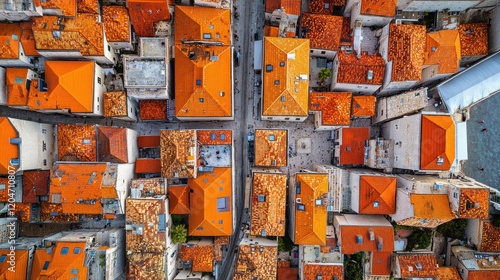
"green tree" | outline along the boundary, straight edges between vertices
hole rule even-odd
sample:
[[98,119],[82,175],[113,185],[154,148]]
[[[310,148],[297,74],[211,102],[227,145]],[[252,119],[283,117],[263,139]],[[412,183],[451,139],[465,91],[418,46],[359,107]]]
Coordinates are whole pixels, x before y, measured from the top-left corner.
[[358,253],[350,255],[344,255],[344,274],[346,279],[358,280],[362,280],[363,278],[363,260],[364,252],[358,252]]
[[328,68],[324,68],[320,70],[318,76],[320,82],[323,83],[332,77],[332,73],[330,69]]
[[494,215],[491,220],[492,225],[496,227],[500,227],[500,216],[498,215]]
[[426,248],[431,244],[432,232],[431,230],[427,229],[417,229],[413,231],[413,232],[407,239],[408,243],[407,244],[406,251],[411,251],[414,249],[422,249]]
[[441,233],[442,235],[446,237],[450,237],[456,239],[462,239],[462,234],[465,230],[467,224],[466,220],[462,219],[454,219],[437,227],[437,232]]
[[288,236],[286,235],[287,236],[279,237],[278,238],[278,250],[281,251],[288,252],[292,250],[294,246],[294,244]]
[[187,240],[187,230],[184,224],[179,224],[181,225],[175,225],[171,230],[172,242],[175,243],[185,243]]

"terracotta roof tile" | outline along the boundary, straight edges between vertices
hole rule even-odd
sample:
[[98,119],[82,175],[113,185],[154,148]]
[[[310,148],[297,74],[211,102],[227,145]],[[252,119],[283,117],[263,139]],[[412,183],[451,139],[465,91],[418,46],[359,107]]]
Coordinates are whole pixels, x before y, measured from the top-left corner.
[[[90,13],[99,14],[99,5],[98,0],[77,0],[77,12],[80,13]],[[105,6],[106,7],[105,5],[103,8],[103,10]]]
[[30,72],[33,73],[32,71],[26,68],[7,68],[5,76],[6,80],[7,96],[8,98],[7,102],[8,106],[26,106],[28,102],[28,96],[29,90],[28,86],[29,84],[28,79],[29,81]]
[[97,132],[98,142],[97,142],[99,161],[101,162],[128,163],[128,153],[127,134],[127,130],[124,128],[107,127],[103,126],[97,126]]
[[342,29],[343,25],[343,18],[339,16],[304,13],[302,15],[301,23],[302,29],[307,29],[305,37],[311,40],[310,47],[313,49],[322,49],[331,50],[335,51],[339,49]]
[[376,102],[376,97],[374,96],[353,96],[352,109],[352,117],[371,117],[375,116]]
[[182,244],[180,256],[180,259],[184,261],[192,261],[192,271],[197,272],[212,272],[213,268],[213,244],[207,245],[200,245],[198,244],[194,245],[186,244]]
[[[231,33],[230,29],[231,15],[230,10],[195,6],[178,6],[175,7],[175,26],[177,27],[175,30],[175,44],[181,44],[185,41],[200,40],[207,41],[220,42],[227,46],[231,44]],[[210,38],[205,37],[210,33]]]
[[483,220],[488,219],[489,211],[489,190],[486,188],[460,188],[459,211],[459,218],[466,219],[479,219]]
[[166,232],[160,228],[160,215],[165,215],[167,210],[165,207],[165,196],[161,196],[156,198],[148,198],[134,199],[128,198],[126,201],[126,250],[129,251],[147,253],[163,253],[166,249]]
[[195,178],[197,174],[197,166],[196,161],[198,157],[198,144],[196,140],[196,130],[162,130],[160,134],[161,148],[161,162],[162,176],[168,178],[178,177],[183,178]]
[[21,42],[23,47],[24,53],[28,56],[39,56],[39,54],[35,46],[36,43],[35,40],[31,22],[20,22],[20,25],[22,29]]
[[137,144],[138,148],[145,148],[160,147],[160,136],[158,135],[141,135],[137,137]]
[[359,214],[394,214],[396,211],[396,177],[376,176],[368,176],[364,175],[360,176],[359,195],[360,200],[359,203]]
[[294,243],[300,245],[322,245],[326,244],[326,234],[327,212],[325,204],[316,205],[316,199],[322,199],[324,195],[328,193],[328,174],[310,173],[296,173],[296,185],[300,185],[300,193],[296,193],[296,198],[301,200],[300,204],[303,204],[305,210],[301,210],[295,209],[295,238]]
[[[460,276],[456,267],[450,266],[452,267],[441,267],[437,268],[437,280],[462,280],[462,278]],[[486,278],[489,279],[494,279],[492,278]]]
[[[80,275],[88,275],[88,266],[85,265],[85,261],[87,254],[83,253],[87,245],[86,242],[56,242],[55,246],[50,250],[47,248],[37,248],[34,255],[32,273],[32,279],[40,280],[43,279],[70,279],[75,275],[71,273],[73,269],[76,269]],[[68,248],[68,253],[63,255],[61,252],[64,247]],[[76,254],[74,253],[75,248],[79,248],[81,253]],[[49,266],[44,269],[45,265]]]
[[232,198],[232,172],[231,168],[214,168],[213,172],[205,172],[198,174],[196,179],[188,178],[188,185],[191,190],[190,197],[190,206],[189,227],[188,232],[190,236],[227,236],[232,234]]
[[53,203],[45,202],[41,202],[41,213],[40,215],[41,221],[46,222],[78,222],[78,215],[74,214],[65,213],[63,210],[62,204]]
[[417,81],[421,80],[422,72],[422,67],[424,59],[426,28],[422,25],[398,24],[390,24],[388,54],[388,60],[393,61],[392,70],[392,77],[391,81]]
[[279,28],[275,26],[271,26],[268,25],[264,26],[264,36],[269,37],[279,37]]
[[455,158],[455,125],[451,116],[447,115],[422,115],[421,153],[420,154],[420,169],[425,170],[449,170]]
[[197,138],[201,145],[232,145],[232,130],[197,130]]
[[283,8],[284,10],[287,14],[296,15],[300,15],[301,11],[301,1],[299,0],[268,0],[264,3],[266,4],[265,9],[266,13],[271,13],[275,10],[278,9]]
[[135,164],[135,172],[138,173],[160,173],[161,171],[161,161],[160,159],[150,158],[137,158]]
[[96,130],[94,125],[70,124],[60,124],[57,126],[58,154],[58,160],[63,161],[83,161],[90,162],[97,161],[97,153]]
[[120,117],[127,116],[127,94],[123,91],[117,91],[115,92],[106,92],[103,94],[104,116],[107,117]]
[[[262,114],[268,116],[307,116],[308,94],[309,56],[309,40],[304,39],[286,38],[264,37],[264,59],[263,63],[268,70],[264,70]],[[298,78],[302,75],[306,75],[305,80]]]
[[233,280],[262,279],[276,279],[277,273],[277,262],[278,250],[277,246],[242,245],[240,245],[239,250],[238,259],[236,264],[236,268]]
[[263,129],[255,129],[255,162],[256,166],[287,166],[288,152],[288,130]]
[[232,50],[230,46],[182,45],[175,45],[175,55],[176,59],[175,68],[176,73],[175,78],[175,105],[177,117],[231,117],[233,113],[232,103],[233,93],[232,94],[231,54]]
[[20,221],[24,223],[34,222],[38,222],[39,217],[34,220],[32,220],[32,204],[30,203],[15,203],[15,211],[14,209],[15,216],[17,216],[19,220]]
[[466,24],[460,24],[458,27],[458,31],[460,35],[461,55],[463,56],[488,55],[488,23],[468,23]]
[[304,280],[313,280],[317,279],[317,274],[321,274],[324,279],[333,279],[333,277],[337,277],[337,279],[342,280],[344,279],[343,265],[334,265],[314,264],[303,264],[303,270]]
[[123,6],[102,6],[102,14],[106,36],[106,39],[110,42],[126,42],[130,41],[131,37],[130,23],[130,19],[127,8]]
[[340,43],[341,46],[352,46],[353,42],[352,30],[350,25],[351,23],[350,17],[343,17],[342,30],[341,32]]
[[216,237],[214,238],[214,242],[213,251],[214,261],[218,262],[222,261],[223,258],[222,253],[222,246],[224,245],[228,245],[229,243],[229,236],[219,236],[221,237]]
[[152,37],[155,35],[154,30],[154,23],[161,21],[166,21],[171,19],[170,12],[168,4],[165,0],[128,0],[128,5],[130,17],[131,22],[134,27],[134,30],[137,35],[141,37]]
[[311,0],[309,6],[309,12],[315,14],[320,14],[331,15],[333,14],[334,6],[343,6],[346,4],[346,0]]
[[2,23],[0,26],[0,59],[10,59],[12,58],[17,59],[19,56],[19,42],[21,35],[22,30],[18,24],[10,24]]
[[[94,14],[78,14],[77,18],[62,18],[54,16],[31,17],[32,29],[35,37],[36,47],[39,51],[46,50],[78,50],[83,56],[100,56],[104,55],[104,34],[103,23],[99,22],[99,16]],[[53,30],[59,30],[58,36],[54,36]]]
[[298,278],[298,269],[296,266],[295,268],[289,267],[279,267],[278,265],[277,278],[279,280],[297,280]]
[[167,101],[165,100],[141,100],[139,101],[140,113],[140,119],[143,120],[166,120],[167,116]]
[[0,177],[0,187],[1,185],[0,192],[0,202],[7,202],[9,198],[9,193],[8,191],[9,187],[8,178],[4,177]]
[[190,192],[188,186],[168,186],[169,209],[169,214],[190,214],[190,205],[189,196]]
[[309,111],[321,111],[321,125],[332,126],[346,126],[350,125],[352,97],[352,93],[348,92],[310,92],[310,98]]
[[[402,278],[434,278],[438,275],[437,269],[436,256],[432,253],[428,254],[422,253],[398,254],[395,256],[398,260]],[[421,268],[417,267],[421,265]]]
[[19,134],[15,127],[13,126],[7,117],[0,117],[0,131],[2,132],[0,135],[0,142],[2,146],[2,149],[0,149],[0,174],[7,175],[9,170],[10,162],[11,159],[19,158],[20,151],[19,146],[10,143],[10,139],[19,137]]
[[361,3],[361,7],[360,14],[366,15],[377,16],[390,17],[394,17],[396,14],[396,10],[397,0],[382,1],[378,0],[362,0]]
[[72,17],[76,16],[77,8],[77,0],[47,0],[43,1],[40,1],[41,5],[43,9],[56,9],[61,10],[64,16],[68,17]]
[[131,280],[136,279],[165,279],[165,270],[166,262],[164,253],[147,253],[133,252],[127,255],[128,264],[127,279]]
[[286,190],[287,178],[286,174],[266,173],[254,173],[253,176],[251,212],[251,221],[250,234],[254,235],[273,236],[285,236],[286,195]]
[[461,58],[461,52],[459,36],[459,32],[456,30],[441,30],[437,32],[427,33],[426,48],[424,65],[439,65],[438,74],[450,74],[458,72],[459,63]]
[[153,197],[159,195],[166,195],[166,186],[165,188],[166,183],[164,178],[149,178],[145,179],[132,179],[131,184],[131,189],[139,189],[140,191],[141,197]]
[[374,275],[383,276],[387,276],[391,274],[391,258],[392,252],[380,252],[376,251],[378,252],[372,252],[371,265],[371,274]]
[[[28,268],[31,270],[31,267],[29,267],[29,263],[28,258],[29,260],[30,255],[28,250],[14,249],[15,257],[15,270],[9,270],[10,266],[8,259],[0,264],[0,278],[5,279],[26,279]],[[10,253],[12,255],[10,248],[8,249],[0,249],[0,256],[6,256]]]
[[[349,54],[343,51],[337,53],[339,61],[339,66],[337,78],[337,83],[367,84],[382,85],[384,77],[385,67],[385,62],[380,54],[376,54],[370,55],[366,52],[362,52],[359,60],[355,53]],[[372,71],[371,78],[369,80],[369,71]]]
[[50,179],[49,180],[50,175],[50,171],[23,171],[23,197],[22,201],[25,203],[34,203],[38,202],[38,196],[44,196],[48,195],[48,191]]
[[482,221],[482,234],[480,238],[480,246],[479,251],[490,252],[496,252],[500,251],[500,238],[497,237],[500,236],[500,227],[495,227],[492,223],[488,221],[484,221],[483,223]]
[[494,279],[500,279],[500,270],[480,270],[476,271],[474,270],[470,270],[468,274],[468,280],[475,280]]
[[342,135],[342,143],[340,146],[339,164],[344,165],[360,165],[364,163],[364,142],[369,139],[370,135],[369,128],[341,127]]
[[455,217],[450,208],[448,197],[446,194],[418,194],[412,193],[410,196],[410,200],[413,206],[414,212],[414,217],[402,221],[398,221],[398,224],[413,226],[417,225],[423,227],[434,228],[455,218]]

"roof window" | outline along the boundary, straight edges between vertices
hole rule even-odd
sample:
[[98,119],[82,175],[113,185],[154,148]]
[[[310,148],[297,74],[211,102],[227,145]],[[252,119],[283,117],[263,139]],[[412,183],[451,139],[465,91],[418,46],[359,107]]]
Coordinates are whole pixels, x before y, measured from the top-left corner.
[[375,201],[374,203],[373,201],[373,207],[378,208],[380,204],[379,201]]
[[305,205],[301,203],[300,203],[298,204],[297,205],[297,210],[301,211],[305,211]]
[[197,79],[196,81],[196,85],[199,86],[201,86],[202,83],[200,79]]
[[69,251],[69,248],[67,247],[63,247],[61,250],[61,255],[67,255]]
[[200,103],[204,103],[204,98],[199,98]]
[[269,134],[269,141],[275,141],[275,135],[271,134],[270,136]]
[[280,67],[284,67],[285,66],[285,62],[283,61],[281,62],[280,63]]
[[279,85],[280,84],[280,80],[275,80],[274,83],[275,85]]
[[258,195],[258,199],[257,197],[258,202],[265,202],[266,200],[266,196],[264,195]]
[[273,66],[271,64],[267,64],[266,67],[266,72],[272,72],[273,70]]
[[203,33],[203,39],[211,39],[211,34],[209,33]]

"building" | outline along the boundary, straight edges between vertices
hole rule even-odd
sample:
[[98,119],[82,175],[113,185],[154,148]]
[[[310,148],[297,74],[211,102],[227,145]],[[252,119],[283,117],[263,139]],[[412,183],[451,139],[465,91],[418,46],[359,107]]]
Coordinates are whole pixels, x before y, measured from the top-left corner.
[[288,203],[289,211],[289,236],[294,243],[298,245],[326,245],[327,212],[328,186],[328,174],[324,173],[297,173],[290,179]]
[[150,121],[167,120],[167,100],[139,100],[139,116],[142,121]]
[[230,1],[220,0],[195,0],[194,3],[194,5],[200,6],[204,6],[214,8],[230,9],[231,7],[231,3]]
[[297,22],[299,17],[298,14],[290,14],[282,8],[280,8],[275,10],[271,13],[265,13],[266,22],[271,25],[264,25],[264,36],[275,37],[282,37],[295,38],[298,28]]
[[239,245],[239,252],[235,267],[234,280],[259,279],[277,279],[278,245],[277,240],[271,240],[264,238],[255,237],[251,238],[243,238]]
[[463,12],[464,11],[479,4],[481,1],[477,0],[457,1],[446,0],[435,3],[431,1],[423,0],[407,0],[403,1],[399,1],[397,6],[398,10],[413,12],[439,11]]
[[[3,22],[0,26],[0,44],[3,46],[0,50],[0,66],[9,67],[33,67],[34,63],[25,51],[24,49],[24,45],[22,41],[22,35],[23,31],[20,25],[16,23],[8,24]],[[3,9],[0,5],[0,11]]]
[[286,174],[276,173],[254,172],[253,175],[250,216],[250,234],[253,235],[266,237],[267,236],[285,236],[286,197],[286,190],[287,178]]
[[376,97],[374,96],[353,96],[352,103],[351,118],[369,118],[375,116],[376,102]]
[[138,108],[137,103],[127,96],[126,91],[115,91],[111,92],[103,92],[103,103],[104,111],[103,113],[105,117],[113,118],[118,119],[129,121],[136,121],[137,119]]
[[255,132],[255,165],[263,167],[282,167],[287,166],[288,160],[288,130],[256,129]]
[[368,128],[343,127],[337,129],[333,132],[334,138],[334,164],[339,165],[364,165],[364,147],[365,143],[370,137],[370,129]]
[[0,244],[3,243],[7,242],[11,239],[8,238],[11,236],[11,232],[14,232],[16,238],[18,237],[19,225],[19,223],[15,217],[3,217],[5,218],[0,218],[0,226],[1,224],[0,231]]
[[385,62],[380,54],[374,54],[370,55],[366,52],[361,52],[360,56],[353,53],[349,54],[344,51],[339,51],[334,59],[333,74],[332,72],[333,81],[329,90],[336,91],[346,91],[364,94],[371,94],[378,90],[382,85],[384,78],[385,66]]
[[198,162],[197,162],[199,150],[197,141],[196,140],[196,130],[163,130],[160,132],[161,162],[161,171],[162,177],[169,178],[196,178],[197,176]]
[[75,17],[67,18],[54,16],[32,17],[32,28],[38,53],[48,59],[54,60],[61,59],[73,59],[84,58],[93,60],[102,65],[116,65],[118,57],[114,52],[105,35],[104,29],[104,25],[95,14],[86,13],[84,14],[79,14]]
[[315,130],[332,130],[337,129],[343,126],[349,126],[350,124],[351,115],[352,93],[350,92],[311,92],[309,98],[309,112],[313,113],[315,117]]
[[183,264],[183,268],[193,272],[212,272],[214,269],[214,247],[213,240],[206,238],[199,240],[190,241],[187,243],[182,245],[180,253],[180,259]]
[[415,113],[422,110],[428,106],[428,99],[427,88],[423,87],[416,90],[409,91],[391,96],[387,97],[381,97],[377,99],[376,109],[376,113],[372,120],[373,123],[378,123],[391,120],[396,118]]
[[155,37],[155,25],[162,22],[169,22],[171,19],[171,13],[169,7],[169,1],[159,0],[127,0],[131,23],[132,23],[134,32],[141,37]]
[[438,267],[437,270],[437,280],[446,280],[444,279],[451,280],[462,280],[462,279],[456,267],[452,266],[446,267],[448,266],[444,266],[442,267]]
[[337,6],[342,6],[346,4],[346,0],[311,0],[309,4],[309,12],[315,14],[324,14],[329,15],[333,14],[334,7]]
[[392,224],[381,215],[342,214],[334,216],[334,222],[335,232],[338,239],[338,245],[342,254],[353,254],[360,251],[377,252],[390,252],[394,251],[394,230]]
[[63,209],[62,204],[42,201],[40,203],[40,220],[43,222],[79,222],[79,215],[76,214],[64,213]]
[[394,253],[392,257],[392,264],[393,268],[392,270],[394,277],[405,279],[436,279],[438,275],[438,266],[436,260],[436,255],[432,252],[419,253]]
[[344,207],[349,207],[349,205],[344,202],[343,186],[346,184],[342,183],[348,180],[348,173],[343,171],[343,169],[330,165],[321,165],[315,164],[313,169],[317,172],[322,173],[328,173],[328,201],[327,212],[336,212],[338,213],[345,209]]
[[49,193],[50,172],[47,170],[31,170],[23,172],[22,181],[22,203],[36,203],[47,197]]
[[30,0],[26,1],[17,1],[9,3],[2,2],[0,5],[0,21],[22,21],[29,20],[30,17],[42,16],[43,13],[41,3],[35,0]]
[[93,61],[45,61],[45,81],[36,81],[41,88],[36,88],[36,83],[32,82],[31,88],[34,92],[30,91],[28,99],[28,106],[31,110],[35,110],[48,113],[61,112],[79,115],[96,116],[103,116],[103,94],[106,90],[103,82],[104,78],[103,69]]
[[[163,178],[147,178],[143,179],[131,179],[131,187],[130,198],[150,197],[154,197],[160,195],[167,195],[167,181]],[[169,202],[171,200],[169,195]],[[169,203],[170,206],[173,203]]]
[[344,268],[343,263],[344,259],[342,254],[338,251],[334,251],[333,247],[329,246],[309,245],[299,245],[299,262],[298,269],[299,279],[304,279],[313,280],[319,277],[325,277],[322,279],[333,279],[344,280]]
[[300,2],[291,0],[269,0],[271,1],[266,1],[265,6],[265,12],[267,13],[271,13],[278,9],[283,9],[287,14],[296,15],[300,15],[301,11],[301,6]]
[[30,69],[26,68],[7,68],[5,71],[5,79],[6,97],[7,101],[5,105],[16,108],[24,109],[28,109],[28,97],[31,84],[33,79],[38,79],[37,73]]
[[467,64],[475,62],[482,58],[488,54],[488,48],[489,44],[488,35],[488,23],[466,23],[464,24],[459,24],[458,29],[460,41],[461,51],[461,64]]
[[[0,245],[0,258],[3,258],[2,264],[0,267],[0,276],[4,279],[30,279],[34,256],[36,247],[41,245],[41,238],[32,238],[22,237],[16,239],[14,254],[15,262],[14,266],[11,265],[10,260],[10,256],[12,255],[11,244],[7,242]],[[10,270],[11,267],[14,267],[14,271]]]
[[441,30],[436,32],[427,33],[425,58],[423,66],[422,81],[427,82],[445,78],[453,74],[458,72],[461,59],[461,47],[459,35],[459,30]]
[[308,117],[309,57],[309,40],[305,39],[279,38],[273,37],[264,37],[263,64],[266,68],[262,72],[263,89],[261,104],[261,119],[266,120],[293,121],[303,121]]
[[467,225],[465,233],[468,243],[472,246],[476,246],[478,251],[485,252],[498,252],[500,248],[500,243],[497,237],[500,232],[499,228],[494,225],[491,221],[487,220],[473,219],[467,220]]
[[139,157],[136,161],[136,166],[135,172],[141,176],[138,177],[147,177],[152,178],[161,176],[160,142],[160,136],[156,136],[152,135],[148,136],[143,135],[137,137],[137,146],[139,150]]
[[43,14],[46,15],[66,17],[75,17],[77,14],[77,0],[71,0],[63,2],[61,2],[57,0],[47,0],[49,1],[41,2],[41,5],[43,9]]
[[394,167],[404,169],[426,171],[426,172],[447,171],[451,169],[455,159],[456,135],[456,130],[454,121],[451,116],[419,113],[390,121],[382,125],[382,136],[386,139],[392,139],[395,141],[394,148]]
[[129,14],[127,7],[121,6],[102,6],[102,20],[104,24],[104,28],[107,40],[110,44],[115,50],[122,49],[133,49],[132,40],[132,31],[131,22]]
[[333,59],[335,55],[340,48],[341,42],[341,32],[343,25],[343,17],[338,16],[319,14],[303,13],[301,16],[300,27],[301,25],[301,37],[306,38],[310,40],[310,55],[313,56],[323,57]]
[[383,86],[381,94],[406,90],[412,87],[420,81],[422,77],[422,68],[424,60],[426,31],[425,26],[420,25],[402,24],[388,24],[382,29],[382,33],[379,40],[379,52],[386,62],[386,68]]
[[456,266],[461,279],[468,280],[491,279],[496,279],[500,277],[500,267],[498,264],[498,260],[500,260],[500,255],[497,253],[488,253],[474,250],[461,246],[454,246],[452,249],[451,262],[452,266]]
[[52,124],[45,124],[17,119],[4,117],[0,117],[0,131],[4,132],[0,135],[0,141],[3,147],[0,156],[0,174],[7,175],[13,169],[17,172],[28,170],[51,170],[54,157],[54,129]]
[[370,171],[358,170],[350,170],[349,178],[350,200],[350,210],[360,214],[377,214],[381,215],[392,214],[396,213],[396,177]]
[[169,99],[171,94],[170,86],[171,87],[169,57],[144,57],[123,55],[124,75],[124,86],[127,90],[128,95],[137,99]]
[[396,16],[396,10],[397,0],[393,0],[386,2],[382,2],[375,0],[348,0],[344,12],[344,17],[350,17],[351,21],[351,27],[355,27],[356,22],[360,22],[364,26],[384,26],[390,23],[392,19]]
[[370,168],[375,169],[381,169],[385,172],[391,172],[394,165],[394,140],[388,140],[381,138],[366,140],[365,143],[364,165]]

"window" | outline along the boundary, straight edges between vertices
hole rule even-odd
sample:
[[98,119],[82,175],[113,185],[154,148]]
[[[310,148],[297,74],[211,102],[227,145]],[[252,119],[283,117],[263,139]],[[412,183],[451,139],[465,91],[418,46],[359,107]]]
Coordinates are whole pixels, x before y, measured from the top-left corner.
[[286,100],[285,96],[281,96],[280,100],[282,101],[280,102],[285,102]]
[[301,211],[305,211],[305,205],[301,203],[298,203],[297,206],[297,210]]
[[210,135],[210,139],[212,140],[216,140],[216,136],[217,137],[215,133],[211,133]]
[[78,274],[78,272],[79,272],[77,268],[72,268],[74,269],[71,269],[70,273],[73,274]]
[[98,84],[101,84],[101,78],[99,77],[97,78]]
[[42,129],[42,134],[47,134],[47,130],[46,129]]
[[110,45],[107,46],[109,52],[110,50],[111,52],[111,48]]
[[275,80],[274,83],[275,85],[279,85],[280,83],[280,81],[279,80]]
[[47,161],[45,158],[43,161],[43,165],[46,166],[47,166]]
[[67,255],[69,251],[69,248],[67,247],[63,247],[61,250],[61,255]]
[[229,206],[230,208],[229,201],[229,197],[221,197],[217,198],[217,211],[220,212],[225,212],[229,211]]
[[273,70],[273,66],[271,64],[267,64],[266,67],[266,72],[272,72]]
[[326,51],[321,51],[321,54],[326,54]]
[[285,66],[285,62],[281,61],[283,62],[280,62],[280,67],[284,67]]
[[295,183],[296,187],[296,194],[301,194],[301,183],[302,182],[298,181]]
[[273,135],[269,135],[269,141],[275,141],[275,136]]
[[203,39],[211,39],[211,34],[209,33],[203,33]]
[[378,208],[379,207],[379,203],[380,202],[376,201],[374,202],[373,203],[373,207]]
[[258,202],[265,202],[266,200],[266,196],[264,195],[258,195],[258,199],[257,197]]
[[47,270],[50,264],[50,261],[45,261],[45,262],[43,266],[42,270]]
[[4,255],[0,256],[0,263],[4,262],[6,259],[6,254],[2,254]]
[[81,251],[82,250],[78,247],[75,247],[73,251],[74,254],[79,254]]
[[220,133],[220,140],[226,140],[226,135],[222,133],[221,135]]
[[196,81],[196,85],[199,86],[203,83],[200,82],[202,81],[198,79]]
[[204,102],[204,98],[199,98],[199,102],[202,103]]
[[4,184],[0,184],[0,190],[5,190],[6,189],[6,185]]

